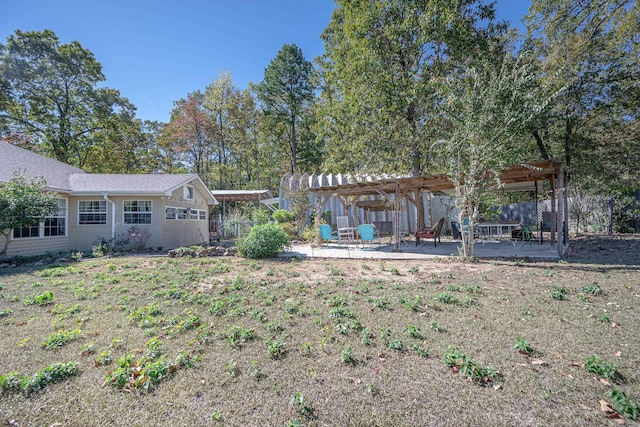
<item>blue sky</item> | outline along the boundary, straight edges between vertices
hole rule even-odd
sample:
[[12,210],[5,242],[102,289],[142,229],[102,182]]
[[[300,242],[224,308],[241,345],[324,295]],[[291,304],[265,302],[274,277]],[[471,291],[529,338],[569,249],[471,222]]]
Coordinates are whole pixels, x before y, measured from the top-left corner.
[[[264,69],[284,44],[297,44],[310,61],[324,51],[320,35],[329,22],[335,4],[332,0],[159,0],[152,2],[137,0],[19,0],[0,0],[0,42],[5,43],[8,36],[16,30],[29,31],[48,29],[54,31],[63,44],[75,39],[93,53],[98,61],[102,64],[107,86],[118,90],[137,107],[137,115],[142,119],[168,121],[174,101],[186,97],[187,93],[203,89],[223,71],[230,71],[237,87],[245,89],[249,82],[260,82],[264,75]],[[525,0],[498,0],[499,18],[509,20],[516,27],[527,12],[530,2]]]

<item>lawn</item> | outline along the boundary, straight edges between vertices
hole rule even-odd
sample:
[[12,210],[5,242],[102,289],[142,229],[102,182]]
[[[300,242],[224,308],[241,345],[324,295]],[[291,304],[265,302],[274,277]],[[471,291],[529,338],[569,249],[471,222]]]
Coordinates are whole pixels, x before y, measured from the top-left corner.
[[[619,402],[618,409],[633,412],[633,401],[640,400],[640,315],[640,266],[615,263],[600,264],[586,260],[536,263],[519,260],[483,260],[470,264],[452,260],[406,261],[338,260],[248,260],[240,258],[173,258],[144,256],[99,259],[0,270],[0,424],[13,426],[160,425],[339,425],[343,426],[502,425],[616,425],[605,403]],[[619,391],[633,400],[626,405]]]

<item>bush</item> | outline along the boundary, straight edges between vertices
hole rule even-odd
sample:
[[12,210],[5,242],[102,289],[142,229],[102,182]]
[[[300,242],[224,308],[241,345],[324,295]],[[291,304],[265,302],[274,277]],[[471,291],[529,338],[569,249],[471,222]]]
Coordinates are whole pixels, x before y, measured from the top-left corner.
[[291,222],[295,220],[295,214],[287,210],[283,209],[279,209],[275,211],[274,211],[272,215],[272,218],[277,222],[275,223],[281,224]]
[[275,256],[286,247],[290,245],[290,239],[280,226],[273,224],[266,224],[253,227],[246,238],[237,240],[237,248],[241,256],[249,258],[261,258]]

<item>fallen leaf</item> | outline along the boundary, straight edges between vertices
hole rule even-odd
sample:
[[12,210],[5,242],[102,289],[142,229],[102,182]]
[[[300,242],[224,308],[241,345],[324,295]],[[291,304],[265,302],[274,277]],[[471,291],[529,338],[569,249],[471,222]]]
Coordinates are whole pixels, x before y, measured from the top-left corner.
[[611,327],[614,328],[619,327],[619,325],[617,323],[613,322],[611,322]]
[[601,399],[599,402],[601,411],[610,413],[614,412],[614,410],[611,405],[607,402],[605,400]]
[[599,378],[599,381],[605,385],[610,386],[610,383],[606,380],[603,378]]
[[530,362],[533,366],[534,365],[546,366],[547,364],[546,362],[540,359],[534,358],[530,360]]
[[622,353],[619,351],[617,351],[613,354],[617,357],[621,357]]
[[581,403],[578,405],[583,409],[587,411],[591,411],[592,408],[589,407]]
[[497,384],[493,386],[493,390],[496,391],[500,389],[501,389],[501,385],[499,384]]

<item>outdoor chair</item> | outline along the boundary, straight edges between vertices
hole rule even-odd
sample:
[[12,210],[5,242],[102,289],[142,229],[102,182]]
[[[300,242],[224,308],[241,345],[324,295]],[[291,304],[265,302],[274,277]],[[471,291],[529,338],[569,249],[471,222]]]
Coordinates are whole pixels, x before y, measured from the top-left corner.
[[441,232],[445,221],[444,217],[440,219],[435,227],[418,230],[414,233],[416,240],[416,246],[418,246],[421,238],[425,239],[432,238],[434,239],[434,246],[438,247],[437,246],[437,242],[440,242],[440,238]]
[[366,241],[377,241],[379,248],[380,244],[380,238],[378,232],[372,224],[362,224],[357,227],[358,234],[362,244],[363,250]]
[[512,230],[511,234],[511,238],[514,240],[519,240],[524,241],[531,242],[532,238],[532,233],[529,227],[525,225],[521,227],[522,228]]
[[349,216],[338,216],[336,219],[336,226],[338,238],[340,244],[344,238],[348,241],[353,241],[355,238],[355,228],[349,226]]
[[323,242],[327,242],[331,240],[337,240],[338,236],[337,232],[333,231],[332,231],[330,226],[326,224],[321,224],[319,227],[320,234],[323,241]]

